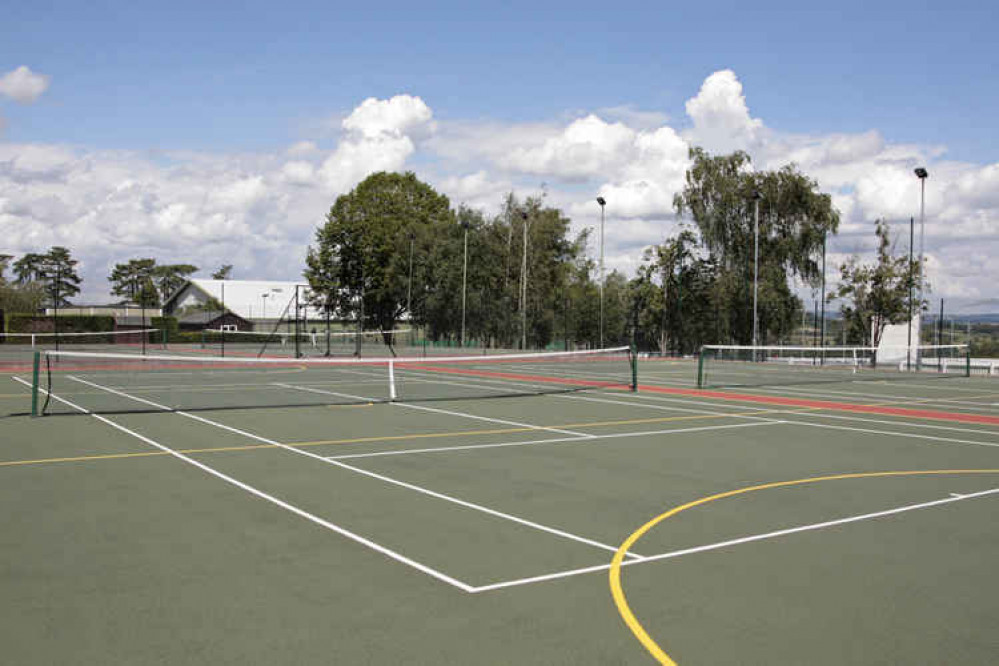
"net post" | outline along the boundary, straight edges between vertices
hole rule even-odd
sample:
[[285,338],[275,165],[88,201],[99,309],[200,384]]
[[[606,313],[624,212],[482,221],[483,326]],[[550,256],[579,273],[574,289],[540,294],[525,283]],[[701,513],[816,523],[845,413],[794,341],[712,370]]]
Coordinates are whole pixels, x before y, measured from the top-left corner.
[[704,388],[704,363],[706,351],[705,347],[702,346],[698,355],[697,385],[698,390]]
[[390,401],[395,401],[396,399],[395,374],[394,373],[394,361],[390,359],[388,362],[389,379],[389,395]]
[[39,416],[38,411],[39,378],[40,372],[40,364],[41,352],[36,349],[33,353],[32,387],[31,410],[31,416],[35,417]]
[[630,389],[633,393],[638,391],[638,372],[637,353],[636,346],[632,344],[629,349],[631,372],[631,384]]
[[971,356],[970,345],[965,351],[965,370],[964,377],[971,377]]

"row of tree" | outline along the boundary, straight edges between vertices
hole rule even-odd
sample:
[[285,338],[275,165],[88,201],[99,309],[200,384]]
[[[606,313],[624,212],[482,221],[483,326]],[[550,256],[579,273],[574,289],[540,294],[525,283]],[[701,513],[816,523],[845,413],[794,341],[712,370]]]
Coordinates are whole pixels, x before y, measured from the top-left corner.
[[[828,194],[819,192],[817,183],[790,165],[774,171],[754,171],[745,152],[715,157],[695,147],[683,190],[674,197],[675,212],[684,221],[678,233],[646,251],[636,277],[630,280],[613,270],[601,285],[594,263],[586,254],[588,231],[571,235],[569,219],[537,197],[521,201],[509,194],[499,213],[491,217],[464,207],[452,208],[447,198],[411,174],[376,173],[336,200],[309,249],[305,273],[316,305],[343,319],[362,319],[365,329],[388,330],[403,318],[425,329],[430,338],[494,346],[545,346],[590,347],[634,342],[642,349],[688,353],[705,343],[751,344],[753,337],[755,231],[758,227],[758,342],[765,345],[789,341],[805,306],[793,290],[793,282],[819,288],[823,267],[820,262],[829,234],[836,234],[840,220]],[[919,263],[896,255],[885,224],[878,223],[878,261],[871,267],[855,258],[841,266],[842,280],[827,296],[842,301],[842,312],[850,324],[848,343],[871,344],[871,321],[875,324],[875,344],[886,323],[904,321],[918,287]]]
[[[80,293],[82,280],[77,271],[78,260],[72,258],[70,249],[55,245],[47,253],[27,253],[15,261],[14,255],[0,254],[0,309],[12,312],[33,312],[46,305],[63,307],[70,305],[70,299]],[[185,283],[189,276],[198,271],[198,267],[190,264],[158,264],[154,258],[139,258],[116,264],[108,277],[113,295],[120,296],[123,301],[156,308]],[[229,279],[233,266],[225,264],[212,274],[212,279]],[[8,280],[5,272],[12,268],[13,278]]]
[[[702,344],[723,343],[749,344],[753,339],[754,263],[758,251],[758,340],[761,344],[787,342],[804,308],[791,283],[818,286],[823,271],[820,261],[828,236],[837,232],[840,216],[815,182],[790,165],[774,171],[754,171],[745,152],[715,157],[695,147],[683,190],[674,197],[674,208],[682,223],[677,233],[646,252],[633,280],[614,270],[601,282],[593,261],[587,256],[588,230],[573,235],[568,217],[538,196],[522,200],[509,194],[493,217],[463,206],[453,209],[448,198],[411,174],[375,173],[335,201],[308,251],[305,271],[314,304],[339,320],[361,320],[366,330],[391,330],[402,320],[423,328],[430,338],[493,346],[590,347],[635,343],[642,349],[689,353]],[[886,225],[879,222],[877,262],[870,265],[853,258],[841,266],[841,280],[828,296],[838,300],[849,327],[848,343],[870,345],[873,320],[875,343],[885,324],[906,320],[918,290],[919,263],[897,255]],[[47,253],[0,257],[0,305],[9,311],[37,309],[40,301],[64,305],[81,290],[75,261],[66,247],[54,247]],[[159,264],[150,257],[115,264],[108,278],[113,295],[155,308],[199,269],[192,264]],[[231,277],[232,265],[225,265],[211,275],[215,280]],[[12,266],[15,279],[8,284],[3,276],[6,268]]]

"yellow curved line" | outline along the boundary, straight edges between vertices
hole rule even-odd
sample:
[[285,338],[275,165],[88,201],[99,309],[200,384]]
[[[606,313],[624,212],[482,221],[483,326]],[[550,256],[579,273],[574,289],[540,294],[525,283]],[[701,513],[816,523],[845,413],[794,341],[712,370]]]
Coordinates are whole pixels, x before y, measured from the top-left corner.
[[727,491],[692,501],[672,509],[650,520],[635,531],[623,542],[614,554],[609,572],[609,581],[612,595],[618,611],[625,623],[643,646],[659,663],[670,666],[676,666],[676,662],[655,642],[638,620],[630,608],[621,584],[621,565],[626,554],[647,532],[660,523],[688,509],[714,501],[733,496],[767,489],[835,480],[880,477],[959,474],[999,474],[999,469],[962,469],[960,470],[928,470],[851,473],[825,476],[769,483]]

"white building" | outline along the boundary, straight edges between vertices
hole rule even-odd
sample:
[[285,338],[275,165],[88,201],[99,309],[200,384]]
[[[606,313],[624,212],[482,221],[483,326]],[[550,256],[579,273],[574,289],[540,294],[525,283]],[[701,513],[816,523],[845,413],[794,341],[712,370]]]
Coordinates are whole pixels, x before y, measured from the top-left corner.
[[211,300],[223,306],[226,312],[249,322],[263,323],[276,321],[281,318],[293,320],[295,316],[296,287],[301,310],[300,315],[312,320],[321,320],[325,316],[318,308],[307,306],[309,290],[307,284],[281,281],[223,280],[190,279],[164,302],[163,309],[164,315],[177,317],[183,321],[185,313],[204,312]]

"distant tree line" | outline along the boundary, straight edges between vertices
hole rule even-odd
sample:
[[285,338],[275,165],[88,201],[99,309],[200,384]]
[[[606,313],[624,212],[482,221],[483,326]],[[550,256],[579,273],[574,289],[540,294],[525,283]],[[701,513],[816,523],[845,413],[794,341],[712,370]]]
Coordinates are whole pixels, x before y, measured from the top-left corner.
[[[681,222],[677,233],[645,251],[634,279],[612,270],[601,283],[594,260],[586,254],[590,230],[572,233],[568,216],[539,197],[506,196],[495,216],[458,205],[410,173],[375,173],[335,200],[307,252],[305,274],[314,304],[338,319],[361,321],[365,330],[390,330],[403,321],[422,329],[430,339],[454,341],[493,346],[563,347],[590,347],[636,343],[640,349],[689,354],[703,344],[749,344],[753,337],[754,227],[759,231],[758,308],[759,344],[788,343],[805,306],[793,290],[793,282],[817,287],[821,276],[820,256],[830,234],[836,234],[840,220],[829,195],[819,191],[817,183],[791,165],[772,171],[752,170],[749,156],[741,151],[717,157],[693,147],[684,187],[674,198],[674,209]],[[886,224],[877,224],[878,251],[873,265],[853,257],[840,267],[840,283],[828,289],[828,298],[839,300],[850,344],[870,344],[873,321],[875,341],[888,323],[899,323],[926,304],[914,301],[920,265],[897,253],[889,238]],[[0,255],[0,310],[31,311],[57,302],[64,307],[80,292],[81,281],[68,248],[57,246],[42,254]],[[114,265],[108,277],[111,293],[128,302],[157,307],[200,269],[192,264],[159,264],[154,258],[134,258]],[[212,274],[213,279],[231,279],[233,265],[225,264]]]

